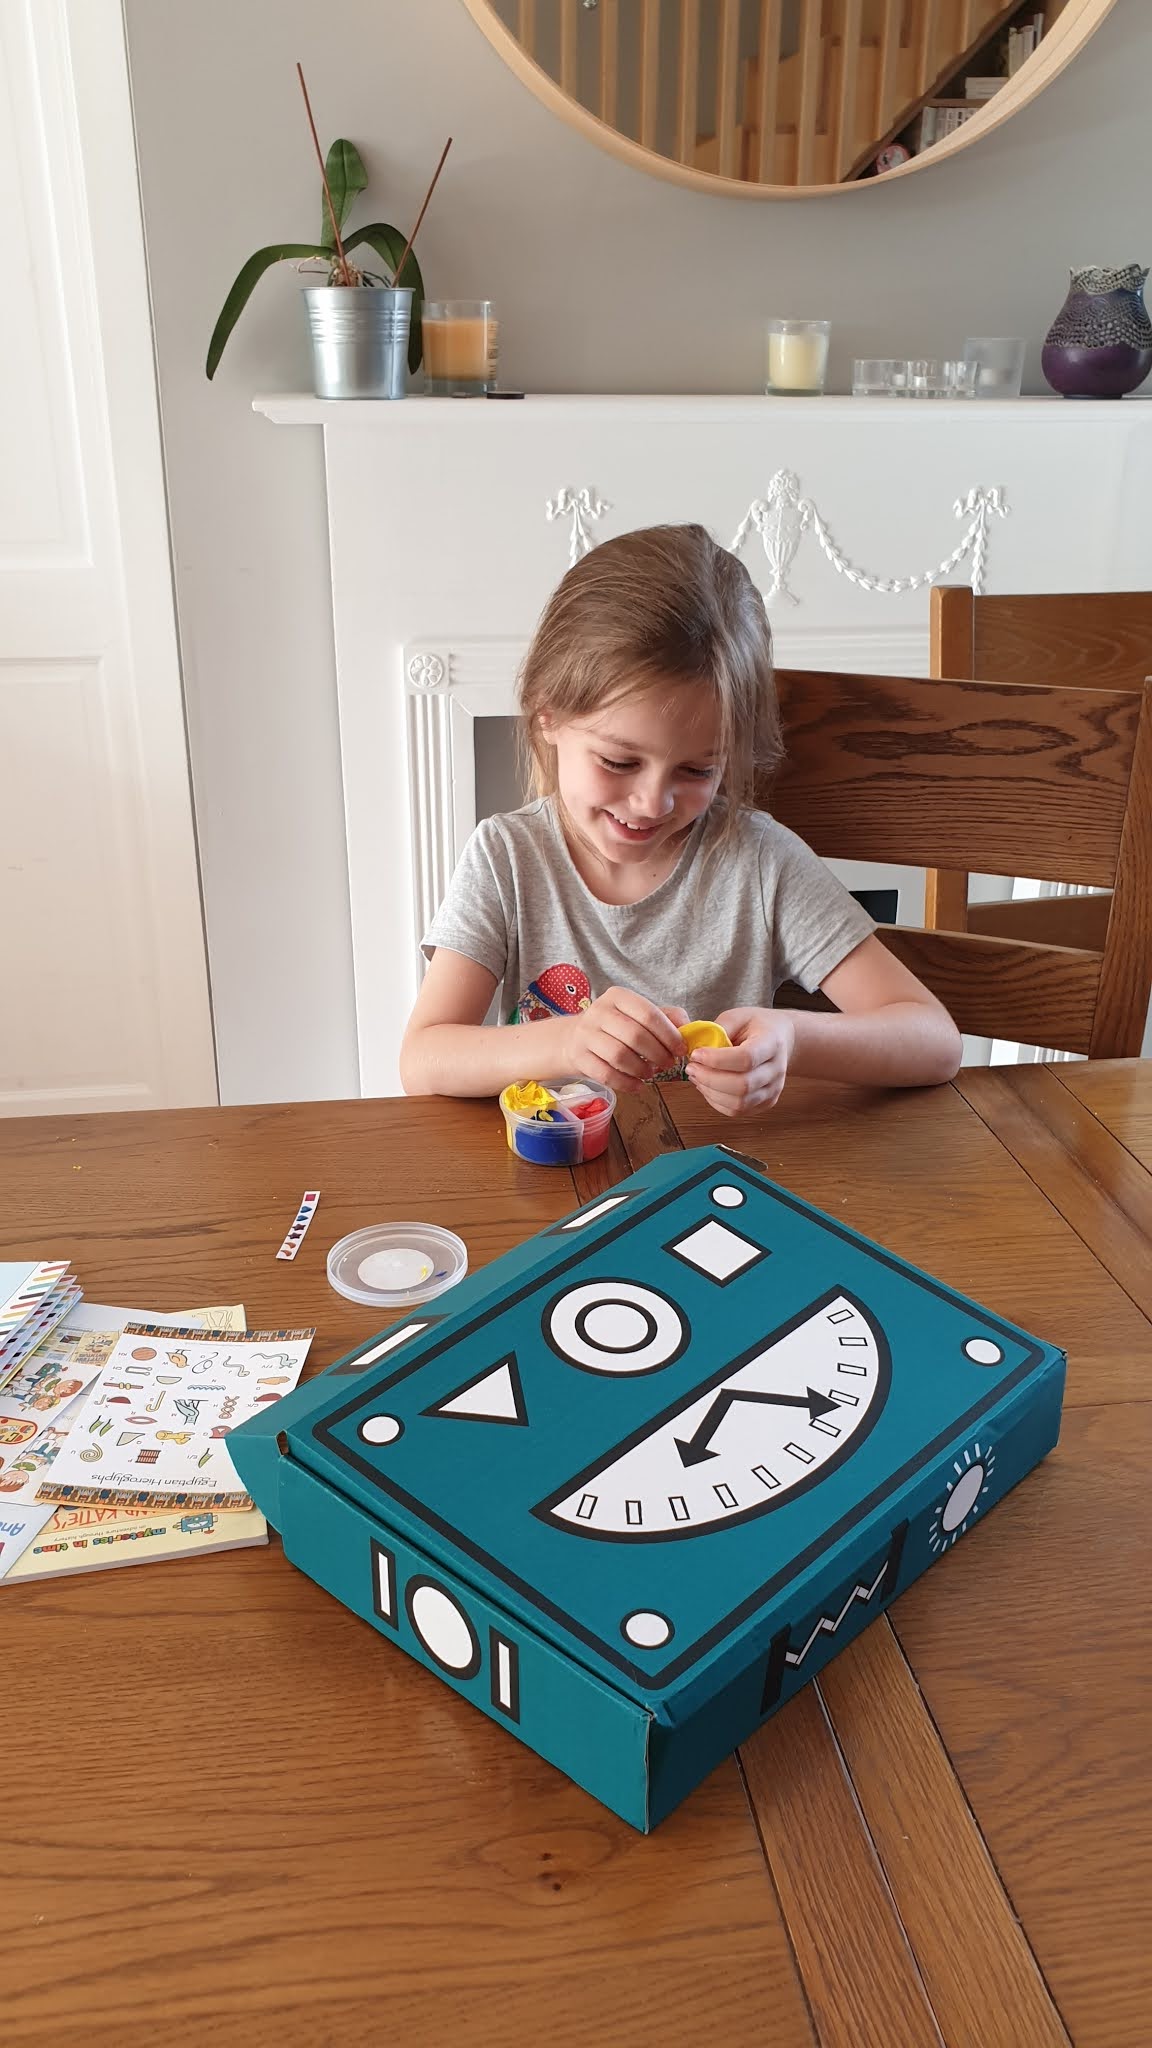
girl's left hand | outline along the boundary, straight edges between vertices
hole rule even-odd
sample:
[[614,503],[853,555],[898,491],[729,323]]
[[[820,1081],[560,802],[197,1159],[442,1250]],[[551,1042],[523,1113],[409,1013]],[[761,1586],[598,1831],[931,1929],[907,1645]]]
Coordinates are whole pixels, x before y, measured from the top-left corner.
[[794,1023],[787,1012],[758,1008],[743,1008],[726,1012],[716,1019],[733,1042],[730,1048],[703,1049],[693,1054],[687,1065],[687,1075],[713,1110],[730,1117],[775,1105],[782,1091],[794,1045]]

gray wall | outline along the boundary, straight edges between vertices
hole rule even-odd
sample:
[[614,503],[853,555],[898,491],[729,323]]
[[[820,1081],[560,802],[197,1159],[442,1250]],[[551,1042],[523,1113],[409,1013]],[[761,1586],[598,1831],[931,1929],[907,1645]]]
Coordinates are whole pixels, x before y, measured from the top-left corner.
[[285,269],[262,282],[211,386],[202,375],[207,336],[237,267],[260,244],[317,232],[317,180],[293,66],[303,61],[323,139],[342,133],[359,142],[371,173],[372,216],[409,226],[446,133],[456,140],[419,247],[432,294],[494,297],[501,313],[504,381],[540,391],[743,391],[759,389],[762,321],[770,311],[816,313],[835,322],[831,388],[846,390],[853,355],[950,353],[967,333],[1019,333],[1031,337],[1028,388],[1039,389],[1038,350],[1074,263],[1149,260],[1148,85],[1152,75],[1152,5],[1121,0],[1084,53],[1032,107],[956,161],[857,197],[760,204],[698,195],[623,166],[548,113],[507,70],[455,0],[218,0],[125,0],[154,309],[178,599],[222,1086],[228,1102],[357,1093],[351,961],[319,432],[275,428],[249,411],[255,390],[307,388],[307,363],[296,279]]

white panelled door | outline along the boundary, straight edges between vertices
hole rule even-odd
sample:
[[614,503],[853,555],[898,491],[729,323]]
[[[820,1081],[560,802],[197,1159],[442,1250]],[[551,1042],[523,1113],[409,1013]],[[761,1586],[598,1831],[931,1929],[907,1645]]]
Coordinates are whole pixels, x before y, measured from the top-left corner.
[[141,219],[120,0],[0,0],[0,215],[5,225],[4,291],[0,303],[0,1113],[18,1114],[209,1103],[217,1094],[177,648]]

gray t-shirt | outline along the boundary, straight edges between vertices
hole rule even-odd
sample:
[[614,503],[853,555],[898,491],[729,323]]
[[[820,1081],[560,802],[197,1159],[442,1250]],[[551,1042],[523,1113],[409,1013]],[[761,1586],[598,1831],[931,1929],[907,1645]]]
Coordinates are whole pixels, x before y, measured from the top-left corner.
[[874,928],[873,922],[805,843],[762,811],[744,813],[728,845],[717,846],[716,821],[707,815],[693,827],[673,872],[639,902],[616,906],[595,898],[574,867],[552,799],[539,799],[518,810],[483,820],[468,842],[422,946],[429,959],[438,946],[461,953],[489,970],[500,984],[499,1016],[513,1022],[574,1013],[613,985],[629,987],[661,1006],[681,1005],[692,1018],[711,1019],[733,1006],[768,1006],[781,983],[793,980],[811,992]]

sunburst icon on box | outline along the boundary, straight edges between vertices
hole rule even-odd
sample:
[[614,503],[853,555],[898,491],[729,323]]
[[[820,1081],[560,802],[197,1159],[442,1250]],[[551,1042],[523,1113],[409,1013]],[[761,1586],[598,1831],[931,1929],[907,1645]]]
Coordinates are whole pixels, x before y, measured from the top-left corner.
[[990,1446],[975,1442],[953,1466],[955,1476],[949,1483],[947,1495],[934,1511],[929,1531],[930,1549],[936,1554],[953,1545],[972,1523],[980,1511],[980,1499],[989,1487],[996,1457]]

